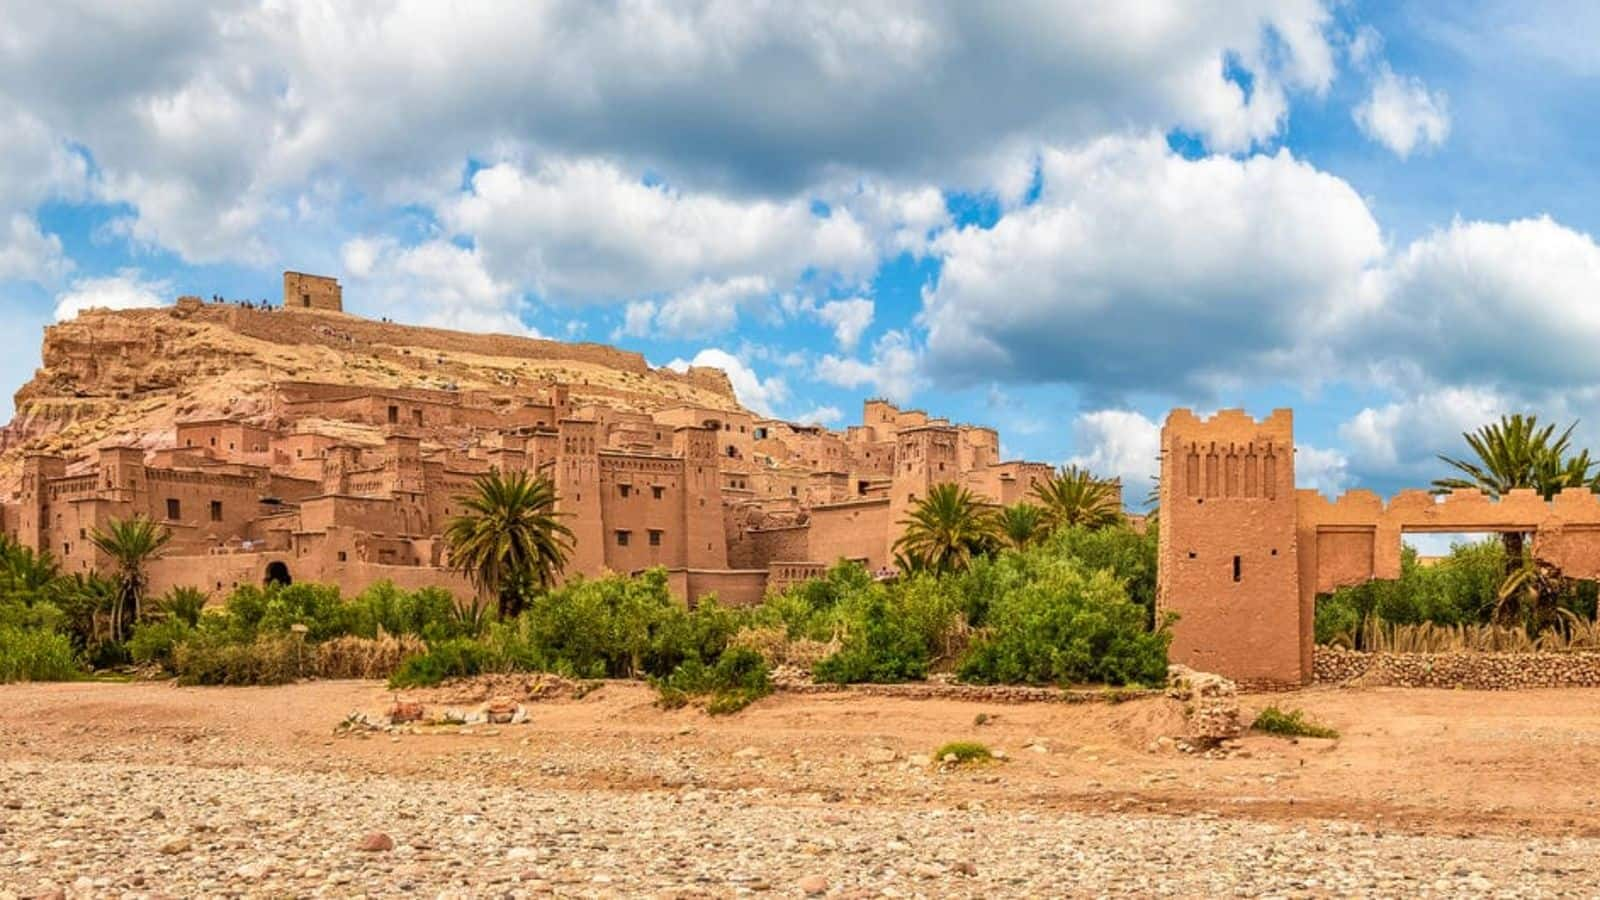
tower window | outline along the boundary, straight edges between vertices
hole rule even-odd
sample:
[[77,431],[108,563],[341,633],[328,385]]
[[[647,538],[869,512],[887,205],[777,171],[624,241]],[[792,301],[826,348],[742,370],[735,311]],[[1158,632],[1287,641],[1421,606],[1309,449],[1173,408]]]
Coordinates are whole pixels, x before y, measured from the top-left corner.
[[618,546],[628,546],[631,534],[629,530],[618,530],[615,532],[616,538],[616,542]]
[[658,500],[662,499],[664,494],[664,488],[661,486],[652,486],[651,490],[652,492],[652,498]]
[[220,522],[223,518],[223,506],[221,501],[214,500],[210,502],[210,520],[213,522]]
[[1239,582],[1241,579],[1241,557],[1236,554],[1233,558],[1233,565],[1232,578],[1234,582]]
[[661,546],[663,531],[651,528],[648,532],[648,541],[650,546]]
[[166,501],[166,515],[168,520],[177,520],[181,518],[181,506],[180,501],[176,498],[168,498]]

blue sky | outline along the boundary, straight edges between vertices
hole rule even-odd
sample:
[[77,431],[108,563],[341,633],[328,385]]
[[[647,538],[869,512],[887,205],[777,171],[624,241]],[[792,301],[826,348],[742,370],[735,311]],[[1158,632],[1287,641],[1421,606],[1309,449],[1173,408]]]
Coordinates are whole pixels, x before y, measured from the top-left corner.
[[353,310],[403,321],[621,344],[660,364],[691,361],[727,366],[746,405],[777,415],[847,425],[874,394],[1000,428],[1009,455],[1081,463],[1123,477],[1136,497],[1155,468],[1156,428],[1170,407],[1296,408],[1302,486],[1391,490],[1427,481],[1464,430],[1511,409],[1580,421],[1583,440],[1599,445],[1600,181],[1593,101],[1600,83],[1600,14],[1592,4],[1251,2],[786,4],[686,3],[370,4],[355,12],[309,3],[33,4],[0,0],[0,154],[0,321],[15,338],[0,367],[8,394],[32,373],[41,327],[88,305],[158,305],[181,293],[273,298],[282,268],[338,274]]

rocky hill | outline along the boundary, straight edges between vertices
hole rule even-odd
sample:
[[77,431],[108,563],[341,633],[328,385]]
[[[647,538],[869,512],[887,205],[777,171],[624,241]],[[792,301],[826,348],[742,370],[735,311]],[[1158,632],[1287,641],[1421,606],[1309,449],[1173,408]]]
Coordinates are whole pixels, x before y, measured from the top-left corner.
[[269,414],[271,384],[282,381],[311,381],[384,387],[478,390],[542,397],[545,384],[568,384],[574,403],[594,401],[625,409],[648,410],[684,402],[725,409],[740,408],[726,375],[719,369],[693,368],[683,373],[651,367],[640,354],[602,345],[461,332],[375,321],[339,313],[250,309],[234,305],[186,302],[176,307],[134,310],[92,310],[46,329],[41,370],[15,394],[16,418],[0,432],[0,491],[13,488],[23,452],[35,449],[70,455],[109,441],[155,446],[171,436],[174,421],[225,416],[259,422]]

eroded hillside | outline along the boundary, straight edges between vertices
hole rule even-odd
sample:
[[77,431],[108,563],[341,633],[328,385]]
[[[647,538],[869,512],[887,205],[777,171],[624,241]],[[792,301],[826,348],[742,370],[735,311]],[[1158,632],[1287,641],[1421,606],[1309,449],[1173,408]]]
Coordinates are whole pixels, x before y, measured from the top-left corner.
[[726,375],[718,369],[694,368],[684,373],[650,367],[641,355],[607,346],[459,332],[374,321],[336,313],[269,311],[213,304],[124,311],[94,310],[46,329],[40,370],[16,393],[16,418],[0,432],[0,491],[12,489],[23,452],[35,449],[70,455],[109,441],[155,446],[171,437],[174,421],[225,416],[261,423],[271,414],[271,384],[283,381],[311,381],[395,388],[424,388],[538,396],[550,382],[568,385],[575,403],[595,401],[623,409],[647,410],[684,402],[725,409],[739,409]]

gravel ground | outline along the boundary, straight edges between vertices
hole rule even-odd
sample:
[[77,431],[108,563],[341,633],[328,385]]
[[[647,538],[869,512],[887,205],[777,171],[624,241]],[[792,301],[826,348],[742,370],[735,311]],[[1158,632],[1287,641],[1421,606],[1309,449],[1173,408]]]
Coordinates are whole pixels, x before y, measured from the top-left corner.
[[1367,825],[1319,822],[1279,823],[1205,815],[1180,817],[924,807],[899,809],[783,797],[764,790],[570,791],[372,776],[294,773],[267,766],[228,768],[33,761],[0,764],[0,896],[530,896],[724,896],[766,892],[842,896],[1596,896],[1600,841],[1589,839],[1422,836],[1379,832]]

